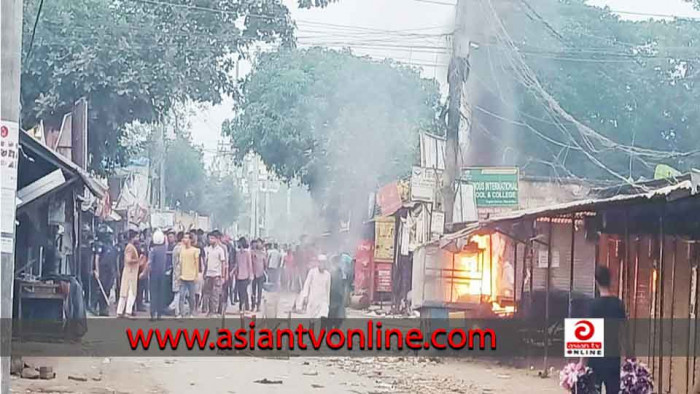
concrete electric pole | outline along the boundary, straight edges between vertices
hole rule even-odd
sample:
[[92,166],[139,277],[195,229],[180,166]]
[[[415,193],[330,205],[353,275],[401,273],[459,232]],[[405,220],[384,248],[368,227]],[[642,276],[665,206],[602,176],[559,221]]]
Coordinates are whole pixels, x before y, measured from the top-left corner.
[[448,70],[449,99],[447,117],[445,164],[445,169],[443,181],[443,196],[445,216],[445,222],[449,227],[453,222],[453,217],[455,198],[457,190],[456,183],[460,174],[459,135],[461,129],[466,131],[464,137],[469,139],[469,127],[471,122],[469,118],[471,111],[462,111],[463,107],[467,105],[466,98],[466,84],[470,70],[469,56],[470,46],[470,40],[468,32],[467,11],[468,0],[458,0],[456,7],[455,27],[453,37],[453,51]]
[[0,7],[0,135],[3,153],[0,168],[0,316],[0,394],[10,393],[10,366],[11,324],[13,299],[15,223],[18,153],[19,155],[20,83],[22,16],[22,0],[1,0]]

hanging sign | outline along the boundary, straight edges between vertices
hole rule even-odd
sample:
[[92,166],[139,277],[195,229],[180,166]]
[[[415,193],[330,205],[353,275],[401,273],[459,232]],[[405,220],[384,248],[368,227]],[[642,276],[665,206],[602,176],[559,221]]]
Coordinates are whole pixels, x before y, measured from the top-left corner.
[[477,207],[517,207],[519,202],[518,197],[519,175],[518,168],[514,167],[476,167],[462,169],[462,180],[463,180],[474,186],[474,191]]
[[375,222],[375,243],[374,260],[377,262],[382,262],[393,263],[394,257],[395,225],[395,220],[392,216],[388,218],[378,218]]

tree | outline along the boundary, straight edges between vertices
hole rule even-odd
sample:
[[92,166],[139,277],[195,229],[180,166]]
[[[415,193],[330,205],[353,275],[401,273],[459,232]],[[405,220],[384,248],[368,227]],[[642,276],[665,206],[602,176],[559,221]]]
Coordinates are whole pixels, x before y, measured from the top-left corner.
[[[587,6],[583,0],[538,0],[497,9],[508,35],[498,25],[491,12],[485,10],[483,18],[489,29],[491,41],[484,41],[472,55],[472,73],[475,121],[473,149],[470,156],[475,164],[502,164],[517,165],[532,174],[612,179],[650,177],[656,164],[667,163],[683,171],[698,165],[697,156],[688,153],[700,146],[700,136],[697,132],[700,110],[696,104],[700,96],[697,85],[700,75],[697,70],[700,52],[695,39],[700,31],[700,24],[686,20],[633,22],[622,20],[608,10]],[[578,122],[568,119],[552,109],[552,102],[545,99],[530,75],[524,77],[519,59],[523,60],[546,92]],[[592,132],[585,131],[581,125],[591,128]]]
[[[378,62],[348,52],[313,48],[306,50],[285,50],[263,54],[256,60],[252,71],[242,84],[235,111],[239,116],[223,125],[224,133],[232,136],[238,159],[253,151],[259,154],[268,167],[285,181],[300,180],[328,208],[338,210],[349,209],[348,202],[366,204],[367,194],[383,183],[408,174],[416,156],[418,131],[442,132],[438,118],[440,99],[437,81],[421,79],[417,70],[388,61]],[[337,212],[325,212],[328,219],[337,216]]]
[[211,216],[214,227],[222,229],[232,225],[239,217],[244,202],[236,178],[231,174],[211,174],[207,179],[201,207],[201,211],[205,212]]
[[58,128],[63,116],[80,97],[87,97],[89,102],[89,147],[91,169],[104,173],[123,162],[128,153],[121,147],[125,125],[137,120],[148,123],[156,120],[170,109],[174,103],[187,101],[217,103],[234,87],[230,72],[237,57],[246,55],[248,48],[256,42],[277,43],[288,47],[293,41],[293,26],[288,10],[280,0],[230,1],[200,0],[195,2],[188,0],[82,0],[60,1],[27,0],[24,7],[23,56],[21,90],[23,127],[29,128],[42,119],[48,127]]
[[197,211],[201,212],[205,186],[207,181],[201,148],[193,146],[189,133],[179,132],[173,140],[168,141],[166,148],[165,175],[166,202],[168,206],[185,211]]

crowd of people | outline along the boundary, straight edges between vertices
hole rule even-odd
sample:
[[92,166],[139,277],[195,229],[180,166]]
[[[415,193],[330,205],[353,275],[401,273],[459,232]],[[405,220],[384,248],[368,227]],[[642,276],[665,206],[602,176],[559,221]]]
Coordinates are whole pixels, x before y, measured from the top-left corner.
[[116,295],[116,314],[120,317],[133,317],[137,311],[149,312],[152,319],[159,319],[167,315],[186,317],[201,314],[209,316],[225,313],[229,305],[238,306],[239,312],[260,311],[264,292],[283,291],[299,293],[294,307],[314,318],[342,319],[345,315],[345,307],[352,287],[353,275],[353,260],[347,253],[335,254],[329,259],[315,244],[304,242],[294,247],[257,239],[240,238],[234,241],[231,237],[216,230],[205,234],[202,230],[180,231],[158,229],[140,232],[130,231],[115,245],[110,228],[102,227],[98,233],[98,240],[94,249],[94,288],[100,288],[89,296],[91,306],[101,315],[110,315],[110,295],[113,287]]

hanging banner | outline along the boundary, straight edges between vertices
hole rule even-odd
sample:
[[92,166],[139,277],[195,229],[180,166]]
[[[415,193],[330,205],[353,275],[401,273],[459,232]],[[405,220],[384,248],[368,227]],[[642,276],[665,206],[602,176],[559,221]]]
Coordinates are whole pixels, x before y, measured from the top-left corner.
[[382,216],[390,215],[394,213],[401,208],[402,204],[401,196],[397,182],[393,182],[384,186],[378,191],[377,196],[377,203],[380,209],[380,212]]
[[374,258],[375,262],[380,262],[393,263],[394,257],[395,225],[395,221],[393,217],[388,218],[380,218],[375,221],[375,245]]

